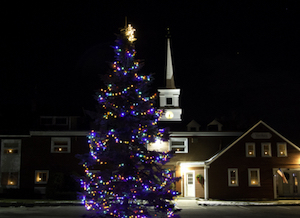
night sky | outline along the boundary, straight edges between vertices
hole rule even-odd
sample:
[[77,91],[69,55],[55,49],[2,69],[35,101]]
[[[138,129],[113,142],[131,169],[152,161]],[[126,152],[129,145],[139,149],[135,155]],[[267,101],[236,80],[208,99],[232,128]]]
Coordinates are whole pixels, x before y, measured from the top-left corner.
[[120,28],[124,27],[125,15],[136,30],[136,41],[137,58],[144,60],[144,66],[141,71],[146,74],[154,73],[153,89],[164,86],[165,70],[166,41],[165,36],[167,27],[171,29],[175,85],[181,89],[181,105],[184,111],[185,122],[195,118],[202,126],[216,118],[225,121],[233,121],[248,127],[261,119],[299,145],[300,141],[300,91],[299,87],[300,59],[299,51],[300,1],[248,1],[244,0],[234,1],[211,1],[105,1],[54,1],[38,1],[34,3],[14,1],[0,1],[1,29],[0,118],[20,115],[34,106],[40,113],[56,115],[81,113],[82,109],[93,109],[95,105],[93,98],[95,90],[102,86],[98,76],[107,72],[110,63],[114,60],[112,46]]

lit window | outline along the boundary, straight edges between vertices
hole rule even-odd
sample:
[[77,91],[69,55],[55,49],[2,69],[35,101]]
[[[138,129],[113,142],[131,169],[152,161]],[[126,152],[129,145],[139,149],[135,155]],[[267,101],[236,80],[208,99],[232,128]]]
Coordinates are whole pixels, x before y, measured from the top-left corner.
[[70,153],[71,147],[71,145],[70,138],[54,137],[52,138],[51,139],[51,152],[54,153]]
[[287,155],[287,148],[286,143],[282,142],[278,143],[277,144],[277,153],[278,157],[286,157]]
[[262,155],[262,157],[270,157],[272,156],[271,151],[271,143],[261,143]]
[[260,170],[257,168],[250,168],[252,169],[248,169],[248,176],[249,182],[248,180],[249,186],[260,186]]
[[18,185],[18,179],[19,173],[17,172],[2,172],[1,175],[1,185],[4,186],[10,187],[12,188],[16,188]]
[[4,149],[4,154],[17,154],[18,153],[18,149],[14,148],[10,148],[8,149]]
[[229,168],[228,171],[228,185],[231,186],[238,186],[238,169],[234,168]]
[[35,173],[35,183],[38,184],[46,184],[48,182],[49,172],[48,170],[36,170]]
[[255,157],[256,156],[255,149],[255,143],[246,143],[246,156],[249,157]]
[[18,154],[21,146],[21,140],[2,140],[2,150],[3,154]]
[[171,149],[169,149],[176,152],[174,153],[188,153],[188,139],[186,138],[171,138],[170,141],[170,145]]
[[293,192],[294,194],[298,194],[298,181],[297,174],[295,173],[293,173]]

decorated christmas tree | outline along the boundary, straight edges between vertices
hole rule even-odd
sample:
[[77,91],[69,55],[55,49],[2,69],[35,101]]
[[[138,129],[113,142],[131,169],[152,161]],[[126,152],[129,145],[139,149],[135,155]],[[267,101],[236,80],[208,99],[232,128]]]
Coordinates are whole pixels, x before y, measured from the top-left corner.
[[96,130],[90,132],[88,139],[90,150],[89,158],[83,164],[87,177],[81,181],[84,192],[83,200],[87,210],[94,211],[93,215],[100,217],[158,217],[175,217],[173,200],[179,193],[173,189],[174,183],[180,179],[173,177],[174,172],[169,169],[164,168],[164,164],[171,158],[172,152],[160,152],[147,150],[147,144],[163,138],[165,134],[163,129],[158,129],[157,122],[162,112],[157,110],[154,106],[156,94],[149,96],[149,88],[151,76],[139,75],[139,63],[135,58],[136,51],[134,45],[135,38],[134,33],[136,29],[129,25],[120,31],[114,47],[115,55],[115,60],[112,64],[112,70],[103,79],[105,87],[97,92],[97,99],[99,104],[98,115],[95,121],[98,126]]

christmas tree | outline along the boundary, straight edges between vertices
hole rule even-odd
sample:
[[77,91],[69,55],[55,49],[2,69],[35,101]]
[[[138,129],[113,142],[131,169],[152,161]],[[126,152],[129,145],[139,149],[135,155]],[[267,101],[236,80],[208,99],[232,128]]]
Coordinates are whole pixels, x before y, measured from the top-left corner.
[[115,60],[112,65],[112,71],[102,79],[106,87],[97,91],[97,99],[99,103],[98,115],[96,121],[99,127],[97,130],[90,132],[88,139],[90,150],[89,158],[83,164],[87,176],[81,181],[84,192],[83,200],[87,210],[94,211],[94,215],[98,217],[128,217],[137,218],[158,216],[169,217],[175,217],[173,200],[179,193],[172,188],[179,179],[173,177],[173,171],[164,168],[164,164],[171,158],[172,152],[160,152],[147,150],[147,144],[162,138],[165,134],[163,129],[158,129],[157,122],[162,112],[157,110],[154,106],[156,94],[149,96],[149,88],[151,77],[139,75],[139,63],[135,58],[136,51],[134,45],[135,38],[134,33],[136,29],[129,25],[120,31],[114,47],[115,55]]

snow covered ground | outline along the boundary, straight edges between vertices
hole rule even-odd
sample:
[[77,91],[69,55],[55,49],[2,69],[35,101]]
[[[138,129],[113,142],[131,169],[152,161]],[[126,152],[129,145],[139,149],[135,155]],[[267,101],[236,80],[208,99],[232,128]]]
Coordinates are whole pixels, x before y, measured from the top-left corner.
[[300,207],[300,200],[284,200],[264,201],[231,201],[213,200],[209,200],[190,198],[181,198],[181,197],[175,200],[175,204],[180,208],[185,206],[189,206],[189,207],[194,205],[197,206],[247,206],[281,206],[286,205],[290,206],[295,205],[299,205]]

